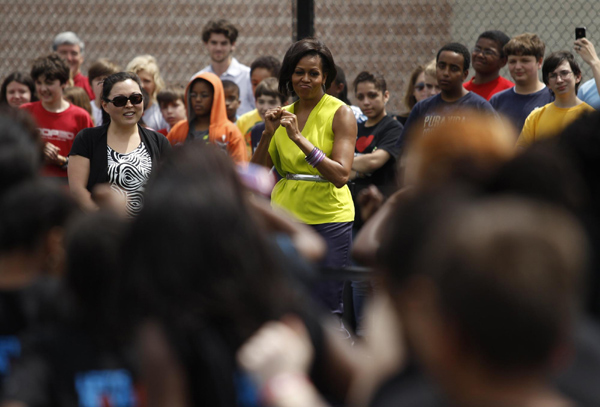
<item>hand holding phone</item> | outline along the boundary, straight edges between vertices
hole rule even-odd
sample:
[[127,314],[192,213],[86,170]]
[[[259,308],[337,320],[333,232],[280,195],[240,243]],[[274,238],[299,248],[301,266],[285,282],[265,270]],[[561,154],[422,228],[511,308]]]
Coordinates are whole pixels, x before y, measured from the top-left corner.
[[585,38],[586,36],[586,27],[576,27],[575,30],[575,34],[576,40],[580,39],[581,38]]

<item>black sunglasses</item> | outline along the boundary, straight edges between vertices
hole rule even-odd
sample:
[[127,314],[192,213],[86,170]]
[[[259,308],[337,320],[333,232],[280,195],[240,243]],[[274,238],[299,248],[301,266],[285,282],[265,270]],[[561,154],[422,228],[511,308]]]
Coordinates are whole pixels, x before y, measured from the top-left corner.
[[128,100],[129,101],[134,105],[137,105],[143,102],[143,95],[140,93],[133,93],[135,94],[131,94],[129,97],[123,96],[118,96],[112,99],[113,100],[106,99],[104,100],[108,103],[112,103],[116,107],[122,107],[126,106]]
[[415,89],[419,90],[417,91],[422,91],[425,87],[426,86],[424,82],[420,82],[416,84],[415,85]]

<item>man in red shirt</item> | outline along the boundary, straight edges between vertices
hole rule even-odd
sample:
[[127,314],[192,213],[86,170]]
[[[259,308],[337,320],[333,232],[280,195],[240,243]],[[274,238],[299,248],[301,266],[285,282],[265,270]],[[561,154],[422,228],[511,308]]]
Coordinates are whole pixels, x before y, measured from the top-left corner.
[[510,38],[504,33],[500,31],[494,30],[485,32],[480,35],[472,52],[471,58],[475,76],[471,80],[464,84],[464,88],[477,94],[489,101],[494,94],[506,89],[513,87],[514,83],[500,76],[499,70],[507,64],[507,58],[502,48],[509,42]]
[[52,46],[53,51],[57,52],[62,58],[66,60],[69,66],[72,78],[75,86],[83,88],[88,95],[91,101],[94,100],[95,96],[87,77],[80,72],[80,67],[84,60],[84,42],[73,32],[67,31],[59,34],[54,38]]
[[68,155],[75,137],[80,130],[89,127],[93,127],[93,123],[88,113],[83,109],[71,104],[63,99],[63,91],[69,78],[69,66],[58,54],[54,53],[47,56],[36,59],[32,65],[31,76],[34,81],[39,101],[22,105],[21,108],[28,111],[34,118],[40,130],[42,138],[45,143],[44,150],[45,164],[42,170],[42,175],[61,179],[66,185],[67,175]]

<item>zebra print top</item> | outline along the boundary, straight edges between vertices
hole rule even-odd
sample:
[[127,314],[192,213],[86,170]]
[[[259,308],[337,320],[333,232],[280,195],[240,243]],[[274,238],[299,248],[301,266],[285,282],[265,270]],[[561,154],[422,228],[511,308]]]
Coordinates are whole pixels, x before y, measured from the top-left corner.
[[126,198],[126,211],[129,216],[134,216],[138,214],[143,206],[143,193],[147,182],[150,176],[152,168],[152,160],[150,155],[143,142],[140,142],[139,146],[134,150],[126,154],[122,154],[117,152],[107,145],[108,165],[108,178],[112,189]]

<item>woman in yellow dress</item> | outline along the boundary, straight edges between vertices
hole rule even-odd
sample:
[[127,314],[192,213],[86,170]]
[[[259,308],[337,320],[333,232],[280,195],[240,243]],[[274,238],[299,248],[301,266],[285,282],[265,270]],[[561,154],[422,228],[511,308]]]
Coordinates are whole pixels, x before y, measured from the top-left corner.
[[[336,77],[336,69],[331,52],[320,40],[309,38],[294,43],[286,52],[279,77],[279,89],[281,93],[297,95],[298,100],[291,105],[268,110],[265,116],[265,130],[251,162],[270,167],[274,166],[282,178],[272,191],[272,205],[286,209],[303,222],[311,226],[324,237],[328,245],[328,251],[321,267],[339,268],[348,266],[354,216],[354,206],[347,184],[352,165],[357,131],[356,119],[350,107],[325,92]],[[325,282],[317,284],[316,293],[334,313],[341,313],[342,282]]]

